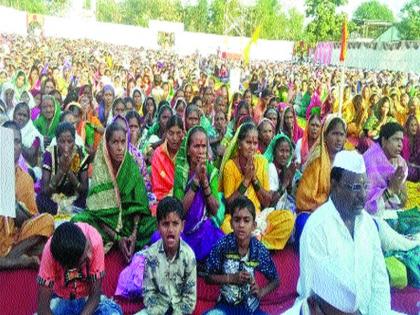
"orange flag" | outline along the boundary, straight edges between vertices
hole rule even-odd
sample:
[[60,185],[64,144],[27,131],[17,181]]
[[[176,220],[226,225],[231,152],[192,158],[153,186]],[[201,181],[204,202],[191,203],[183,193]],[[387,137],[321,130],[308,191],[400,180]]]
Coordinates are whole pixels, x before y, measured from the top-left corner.
[[341,45],[340,56],[339,58],[340,62],[344,62],[344,61],[346,57],[348,40],[348,33],[347,22],[347,18],[344,18],[343,24],[342,27],[342,32]]

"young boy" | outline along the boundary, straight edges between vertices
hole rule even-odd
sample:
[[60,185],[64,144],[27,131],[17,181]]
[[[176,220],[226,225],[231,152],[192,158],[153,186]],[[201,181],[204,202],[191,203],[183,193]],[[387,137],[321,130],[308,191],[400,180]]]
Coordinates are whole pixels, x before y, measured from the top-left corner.
[[[255,217],[255,208],[252,202],[246,197],[240,196],[231,203],[231,224],[233,232],[218,241],[209,256],[207,263],[208,281],[221,285],[221,294],[214,309],[207,312],[206,315],[217,314],[227,314],[231,315],[240,314],[266,314],[260,310],[259,305],[260,301],[265,295],[274,290],[279,286],[279,278],[274,264],[268,251],[261,242],[251,235],[256,226]],[[260,288],[255,280],[255,271],[260,271],[270,282],[264,287]]]
[[[38,315],[51,314],[57,315],[90,314],[122,314],[121,306],[101,295],[102,281],[104,274],[104,251],[102,238],[95,228],[85,223],[75,223],[67,222],[60,225],[46,244],[43,253],[37,281],[39,285],[38,304]],[[52,298],[53,294],[58,297]]]
[[180,235],[184,227],[184,213],[182,203],[174,197],[166,197],[159,202],[157,209],[157,213],[158,229],[162,238],[145,251],[146,259],[146,264],[144,276],[143,291],[143,301],[146,308],[137,314],[157,315],[172,314],[192,314],[195,308],[196,302],[196,284],[197,280],[196,269],[196,261],[194,253],[190,247],[185,242],[180,239]]

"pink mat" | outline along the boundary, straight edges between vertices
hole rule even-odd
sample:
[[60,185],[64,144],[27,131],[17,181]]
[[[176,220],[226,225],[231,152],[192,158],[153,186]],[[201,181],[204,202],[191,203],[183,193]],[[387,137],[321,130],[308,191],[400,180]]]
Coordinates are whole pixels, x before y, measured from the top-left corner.
[[[5,315],[25,315],[32,314],[36,311],[37,301],[37,285],[35,281],[37,272],[30,270],[0,272],[0,314]],[[262,301],[262,309],[270,314],[280,314],[292,305],[296,296],[296,285],[299,273],[298,263],[299,264],[297,255],[291,247],[288,247],[282,251],[273,253],[273,258],[281,278],[281,284],[278,289],[267,296]],[[409,287],[403,290],[392,290],[392,303],[393,309],[409,314],[417,314],[418,310],[416,306],[417,302],[420,301],[420,290]],[[106,258],[106,275],[103,285],[104,293],[108,296],[113,296],[116,286],[119,274],[124,266],[123,259],[116,251],[112,251]],[[200,314],[210,308],[214,305],[219,292],[217,286],[206,284],[204,280],[199,277],[197,290],[198,294],[198,303],[194,314]],[[135,302],[117,299],[126,314],[132,314],[140,310],[142,306],[141,301]],[[257,281],[263,284],[263,277],[257,274]]]

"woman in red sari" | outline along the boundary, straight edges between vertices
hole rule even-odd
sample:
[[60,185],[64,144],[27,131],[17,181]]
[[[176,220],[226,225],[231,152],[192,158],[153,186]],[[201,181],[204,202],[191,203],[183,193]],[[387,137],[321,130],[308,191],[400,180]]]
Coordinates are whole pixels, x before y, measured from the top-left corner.
[[184,128],[182,119],[176,115],[173,115],[169,120],[167,124],[166,140],[154,151],[151,166],[151,174],[152,190],[158,201],[169,195],[173,187],[175,170],[174,166],[177,153],[182,141],[184,134]]

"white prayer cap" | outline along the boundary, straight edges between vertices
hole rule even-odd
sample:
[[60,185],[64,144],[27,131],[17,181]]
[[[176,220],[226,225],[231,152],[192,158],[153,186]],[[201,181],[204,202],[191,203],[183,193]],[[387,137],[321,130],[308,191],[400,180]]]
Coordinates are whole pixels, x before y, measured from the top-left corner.
[[353,313],[358,310],[358,305],[356,295],[356,288],[353,277],[346,275],[343,271],[336,270],[340,268],[330,265],[326,265],[319,262],[313,265],[313,276],[312,291],[319,297],[333,307],[342,312]]
[[355,150],[347,151],[349,150],[342,150],[336,154],[335,159],[334,157],[333,167],[339,167],[348,171],[359,174],[364,174],[366,173],[366,169],[364,161],[363,156]]

